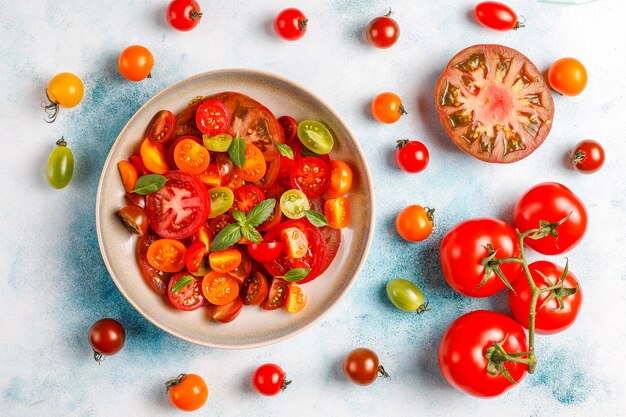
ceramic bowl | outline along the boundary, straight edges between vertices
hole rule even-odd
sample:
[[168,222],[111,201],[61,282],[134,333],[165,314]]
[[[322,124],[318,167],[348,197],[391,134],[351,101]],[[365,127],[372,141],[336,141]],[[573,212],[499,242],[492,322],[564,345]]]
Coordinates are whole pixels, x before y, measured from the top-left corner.
[[[139,109],[122,130],[112,147],[103,168],[97,192],[96,213],[97,232],[102,256],[112,279],[128,302],[148,320],[163,330],[187,341],[212,347],[236,349],[258,347],[283,340],[314,324],[342,298],[357,278],[364,262],[372,239],[374,224],[374,208],[371,180],[365,159],[356,139],[336,112],[312,93],[290,81],[272,74],[249,70],[221,70],[201,74],[179,82],[159,93]],[[128,158],[137,148],[143,137],[145,129],[154,114],[161,109],[168,109],[176,113],[184,109],[193,97],[232,90],[248,95],[265,105],[277,116],[288,114],[297,120],[315,119],[323,122],[334,133],[335,145],[330,157],[348,162],[353,169],[354,181],[349,197],[352,213],[351,226],[342,230],[342,242],[336,257],[325,273],[313,281],[303,285],[309,298],[306,307],[295,315],[284,310],[264,311],[257,306],[245,306],[237,319],[227,325],[213,322],[205,307],[191,312],[178,311],[162,296],[154,291],[144,279],[135,258],[136,236],[131,236],[115,215],[115,211],[126,204],[124,191],[117,168],[117,162]]]

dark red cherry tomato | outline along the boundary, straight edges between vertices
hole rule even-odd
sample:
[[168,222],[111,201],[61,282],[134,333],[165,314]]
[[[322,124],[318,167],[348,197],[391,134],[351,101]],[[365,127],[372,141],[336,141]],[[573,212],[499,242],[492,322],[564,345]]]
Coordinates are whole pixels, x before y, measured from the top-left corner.
[[172,136],[175,125],[175,116],[170,110],[162,110],[157,112],[148,125],[146,132],[146,137],[156,143],[165,143],[169,141]]
[[373,45],[379,48],[388,48],[395,44],[399,36],[400,31],[398,23],[390,17],[393,12],[390,10],[385,16],[378,17],[374,19],[369,23],[366,34],[369,42]]
[[403,170],[410,173],[419,173],[426,169],[429,162],[429,154],[428,150],[424,144],[418,141],[399,140],[397,143],[397,147],[395,156],[398,166]]
[[593,173],[599,170],[603,166],[605,159],[605,153],[603,147],[598,142],[591,140],[584,140],[578,143],[570,155],[574,168],[580,172],[587,174]]
[[289,8],[280,12],[277,16],[274,22],[274,29],[279,36],[286,40],[294,41],[301,38],[305,34],[307,26],[308,20],[300,10],[293,8]]
[[98,321],[92,325],[89,331],[88,338],[94,353],[94,359],[99,362],[103,361],[103,356],[107,356],[114,355],[122,349],[125,341],[125,331],[121,323],[116,320],[110,318],[106,318]]
[[497,30],[506,31],[525,26],[519,22],[517,15],[510,7],[502,3],[493,1],[486,1],[480,3],[475,7],[474,12],[475,17],[479,23],[486,27]]
[[263,395],[268,396],[277,395],[286,388],[291,381],[286,380],[286,375],[282,368],[276,364],[268,363],[269,364],[264,364],[257,368],[252,377],[253,388]]

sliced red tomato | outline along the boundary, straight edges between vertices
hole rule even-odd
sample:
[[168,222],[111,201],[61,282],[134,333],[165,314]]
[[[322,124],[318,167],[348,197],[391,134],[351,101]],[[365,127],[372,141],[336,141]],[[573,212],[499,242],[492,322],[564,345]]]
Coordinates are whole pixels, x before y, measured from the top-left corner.
[[266,300],[268,293],[268,285],[267,278],[261,273],[257,271],[253,271],[249,277],[244,282],[241,291],[244,305],[259,305]]
[[[195,240],[187,250],[185,256],[184,260],[186,269],[191,272],[197,272],[199,268],[202,263],[204,257],[208,252],[208,245],[202,240]],[[193,234],[192,239],[197,235]]]
[[253,182],[259,181],[264,177],[267,167],[267,165],[259,148],[252,144],[248,143],[247,142],[245,150],[245,159],[244,164],[241,169],[238,170],[241,178],[246,181]]
[[153,289],[162,295],[166,295],[169,281],[173,275],[172,273],[163,272],[152,267],[148,261],[147,256],[148,249],[153,242],[161,238],[149,228],[146,233],[138,239],[136,253],[138,262],[143,276]]
[[167,181],[162,189],[146,196],[146,213],[151,227],[156,233],[165,238],[182,239],[190,236],[200,229],[205,222],[210,212],[210,199],[206,187],[195,176],[179,171],[171,171],[165,174]]
[[211,305],[210,310],[210,314],[212,318],[216,321],[220,323],[227,323],[232,321],[237,318],[241,311],[243,306],[243,302],[241,298],[237,297],[232,301],[224,305]]
[[256,261],[262,263],[267,262],[271,262],[277,259],[283,252],[283,246],[281,242],[263,242],[259,243],[252,243],[247,246],[249,255]]
[[213,271],[204,276],[202,283],[202,290],[204,295],[211,304],[218,305],[224,305],[229,303],[238,297],[239,293],[239,285],[236,279],[225,273],[220,273]]
[[297,313],[303,309],[305,305],[307,300],[307,296],[302,287],[295,283],[288,283],[288,294],[286,304],[286,308],[288,312],[293,313]]
[[156,143],[165,143],[169,141],[173,133],[175,125],[175,116],[170,110],[162,110],[157,112],[148,125],[145,134],[147,138]]
[[230,114],[227,108],[221,101],[215,100],[208,100],[201,103],[196,112],[196,124],[198,129],[204,134],[212,136],[226,132],[230,123]]
[[240,187],[234,190],[234,202],[232,208],[239,210],[246,214],[255,206],[261,201],[265,200],[265,196],[263,191],[257,186],[248,184]]
[[324,257],[320,271],[320,275],[321,274],[326,271],[336,256],[341,242],[341,233],[340,229],[334,229],[330,227],[323,227],[318,229],[325,240],[326,245],[326,249],[324,253]]
[[311,268],[308,276],[298,283],[306,283],[316,278],[321,272],[324,261],[326,249],[325,241],[317,227],[311,225],[307,220],[292,220],[279,224],[266,233],[264,240],[269,242],[280,240],[281,231],[290,227],[296,227],[303,231],[306,236],[308,243],[308,250],[304,257],[293,259],[284,254],[272,262],[268,262],[263,264],[267,271],[273,276],[282,276],[290,270],[294,268]]
[[268,296],[266,300],[261,304],[262,309],[267,310],[274,310],[280,308],[285,305],[287,299],[288,293],[288,286],[286,282],[282,280],[274,278],[272,282],[268,292]]
[[[187,311],[191,311],[197,309],[205,304],[205,299],[202,293],[201,285],[202,281],[202,277],[193,277],[185,272],[181,272],[172,277],[169,283],[167,293],[169,299],[173,306],[180,310]],[[190,277],[193,279],[190,283],[179,289],[175,287],[178,281],[179,281],[185,277]],[[174,292],[175,289],[178,291]]]
[[304,231],[296,227],[289,227],[281,230],[281,240],[285,255],[286,255],[290,258],[302,258],[308,253],[308,241]]
[[308,156],[299,159],[295,161],[291,172],[291,183],[293,187],[304,192],[307,197],[314,198],[323,194],[327,189],[330,184],[330,168],[323,160],[317,157]]
[[176,164],[174,153],[177,145],[182,141],[186,139],[191,139],[195,141],[200,145],[202,145],[202,139],[196,136],[192,136],[186,135],[188,136],[183,136],[179,137],[170,144],[167,153],[167,160],[171,169],[175,170],[180,168]]

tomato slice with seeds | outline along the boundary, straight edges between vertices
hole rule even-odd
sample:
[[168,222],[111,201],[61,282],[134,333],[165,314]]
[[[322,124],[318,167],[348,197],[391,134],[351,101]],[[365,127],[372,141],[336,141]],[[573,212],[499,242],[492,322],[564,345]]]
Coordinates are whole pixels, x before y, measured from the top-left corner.
[[205,147],[199,144],[195,140],[189,139],[184,139],[177,143],[174,149],[174,160],[177,167],[183,171],[192,174],[201,174],[207,169],[210,163],[210,153]]
[[176,163],[174,156],[174,152],[177,145],[179,143],[183,140],[187,139],[191,139],[195,141],[200,145],[203,143],[199,137],[186,135],[179,137],[170,144],[167,150],[167,160],[172,170],[176,170],[179,169]]
[[[326,244],[326,249],[324,253],[324,257],[320,271],[320,274],[324,272],[330,265],[336,256],[341,243],[341,230],[326,226],[318,229],[320,232]],[[312,210],[322,213],[325,202],[323,198],[319,197],[310,200]]]
[[169,281],[173,275],[172,273],[163,272],[152,267],[148,261],[147,256],[148,250],[152,243],[160,239],[160,238],[153,230],[148,229],[146,233],[138,239],[136,250],[136,255],[143,277],[154,290],[162,295],[166,295]]
[[147,259],[150,265],[154,268],[161,271],[174,273],[182,270],[185,265],[186,248],[181,242],[175,239],[160,239],[153,242],[149,247],[147,253]]
[[330,183],[326,193],[328,197],[335,198],[343,196],[349,192],[352,186],[353,176],[352,170],[348,164],[339,160],[332,160],[329,165],[331,173]]
[[168,110],[158,111],[148,124],[145,135],[148,139],[156,143],[165,143],[169,141],[172,136],[176,122],[174,114]]
[[227,273],[237,281],[241,287],[245,281],[250,275],[252,271],[252,263],[247,251],[241,251],[241,262],[239,266],[234,270]]
[[195,176],[209,189],[221,186],[221,179],[218,168],[217,168],[216,164],[210,163],[204,171]]
[[197,109],[196,114],[196,124],[198,129],[203,133],[211,136],[220,134],[226,132],[230,123],[230,114],[227,108],[221,101],[215,100],[208,100],[201,103]]
[[284,135],[285,139],[285,143],[289,143],[296,137],[298,124],[296,120],[292,117],[285,115],[278,118],[278,122],[282,128]]
[[241,251],[233,248],[223,250],[211,252],[209,255],[209,262],[212,269],[217,272],[222,272],[222,273],[234,271],[241,263],[242,259]]
[[272,281],[271,285],[269,289],[267,298],[261,305],[262,309],[267,310],[275,310],[284,306],[286,302],[288,293],[288,287],[286,282],[282,280],[274,278]]
[[216,322],[221,323],[227,323],[231,322],[238,317],[241,311],[243,306],[243,302],[241,298],[237,297],[232,301],[224,305],[211,305],[210,310],[210,315]]
[[190,272],[197,272],[201,265],[203,261],[204,256],[208,253],[208,245],[204,241],[200,240],[195,240],[187,250],[185,256],[184,261],[186,269]]
[[240,187],[234,190],[234,197],[233,210],[236,209],[241,211],[246,214],[255,206],[261,201],[265,200],[265,196],[263,191],[258,187],[254,185],[249,184]]
[[305,306],[307,299],[306,293],[302,287],[295,283],[288,283],[288,294],[286,302],[286,308],[288,312],[292,313],[296,313],[301,311]]
[[291,183],[293,187],[304,192],[307,197],[312,198],[318,197],[324,193],[330,184],[330,168],[323,160],[317,157],[310,156],[299,159],[295,162],[291,172]]
[[202,290],[205,297],[211,304],[218,305],[224,305],[229,303],[238,297],[239,293],[239,285],[236,279],[225,273],[220,273],[213,271],[204,276],[202,283]]
[[244,165],[239,170],[239,174],[242,179],[246,181],[253,182],[259,181],[265,174],[267,167],[267,165],[259,148],[252,144],[247,143],[245,149],[245,158]]
[[336,229],[340,229],[348,226],[351,218],[351,214],[349,200],[344,197],[339,197],[337,198],[327,200],[324,205],[324,214],[327,218],[329,227]]
[[209,227],[209,234],[211,243],[215,237],[225,227],[230,223],[234,222],[234,219],[230,216],[225,214],[216,217],[210,220]]
[[194,176],[181,171],[172,171],[165,174],[167,181],[162,189],[154,193],[149,194],[146,198],[146,212],[150,225],[155,232],[164,238],[181,239],[188,237],[195,233],[205,222],[211,209],[209,196],[205,186]]
[[193,277],[193,281],[174,293],[173,290],[177,282],[184,277],[191,276],[185,272],[181,272],[172,277],[169,283],[167,292],[168,298],[174,307],[183,311],[190,311],[198,309],[206,303],[205,299],[202,293],[202,277]]
[[191,240],[192,244],[198,241],[203,242],[206,247],[207,251],[209,249],[211,242],[212,238],[209,226],[207,223],[205,223],[191,236]]
[[253,271],[249,277],[244,282],[241,291],[243,302],[246,305],[260,305],[267,298],[269,286],[266,277],[261,273],[257,271]]
[[291,258],[297,259],[306,256],[308,249],[308,241],[304,232],[297,227],[287,227],[281,231],[281,240],[285,255]]

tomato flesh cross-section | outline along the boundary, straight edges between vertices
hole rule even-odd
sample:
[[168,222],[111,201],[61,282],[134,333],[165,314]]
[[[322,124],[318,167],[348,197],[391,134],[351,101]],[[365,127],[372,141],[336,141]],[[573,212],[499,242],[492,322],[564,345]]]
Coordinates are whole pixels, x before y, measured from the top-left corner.
[[440,120],[445,130],[461,150],[485,162],[505,163],[515,162],[528,156],[542,144],[551,129],[554,113],[554,103],[549,89],[540,72],[530,60],[514,49],[499,45],[475,45],[461,51],[451,59],[437,83],[435,90],[435,101]]

